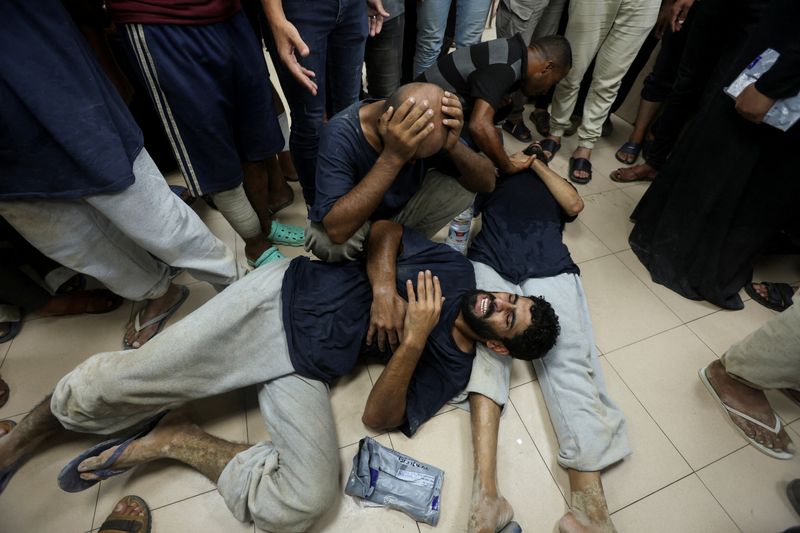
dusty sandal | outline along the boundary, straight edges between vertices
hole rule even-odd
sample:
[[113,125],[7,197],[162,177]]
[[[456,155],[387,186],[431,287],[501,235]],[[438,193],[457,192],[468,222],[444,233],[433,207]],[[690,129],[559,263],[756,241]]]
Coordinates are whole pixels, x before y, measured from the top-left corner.
[[[128,495],[119,500],[114,509],[107,517],[101,526],[98,533],[150,533],[152,525],[150,509],[144,500],[138,496]],[[144,512],[140,515],[132,515],[126,512],[120,513],[115,512],[116,507],[121,504],[125,505],[126,511],[135,505]]]

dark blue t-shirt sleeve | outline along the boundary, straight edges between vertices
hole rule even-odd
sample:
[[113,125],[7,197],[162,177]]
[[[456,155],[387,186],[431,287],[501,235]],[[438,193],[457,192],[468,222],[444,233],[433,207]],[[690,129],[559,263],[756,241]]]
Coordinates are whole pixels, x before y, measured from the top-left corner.
[[421,425],[434,416],[440,408],[461,391],[454,389],[453,385],[444,377],[439,369],[426,360],[427,356],[424,352],[411,379],[406,398],[406,418],[404,422],[398,429],[407,436],[411,437]]
[[353,162],[357,159],[353,149],[357,141],[352,138],[351,130],[347,128],[343,121],[333,120],[323,128],[317,160],[316,179],[316,189],[314,205],[309,212],[309,220],[320,223],[332,208],[336,201],[354,188],[357,182],[356,177],[357,172]]

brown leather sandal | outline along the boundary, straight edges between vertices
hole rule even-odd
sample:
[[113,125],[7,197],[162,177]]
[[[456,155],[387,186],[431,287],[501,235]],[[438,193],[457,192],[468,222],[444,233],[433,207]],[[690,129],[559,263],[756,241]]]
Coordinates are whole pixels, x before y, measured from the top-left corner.
[[142,498],[133,495],[129,495],[122,498],[116,505],[123,503],[127,508],[134,504],[144,511],[142,515],[136,516],[128,514],[122,514],[112,511],[101,526],[98,533],[150,533],[152,524],[150,510],[146,503]]

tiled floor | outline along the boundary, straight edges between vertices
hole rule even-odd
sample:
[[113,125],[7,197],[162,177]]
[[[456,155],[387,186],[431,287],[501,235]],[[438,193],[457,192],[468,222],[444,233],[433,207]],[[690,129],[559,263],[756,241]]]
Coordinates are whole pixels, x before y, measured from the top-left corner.
[[[630,211],[646,189],[646,185],[619,186],[606,177],[617,165],[612,152],[626,137],[629,127],[617,119],[615,135],[600,142],[594,155],[595,177],[589,186],[579,187],[587,206],[578,221],[568,226],[565,238],[581,268],[608,388],[626,415],[634,455],[603,475],[609,504],[619,532],[776,532],[800,522],[784,498],[785,482],[800,475],[800,457],[788,462],[773,460],[748,447],[724,419],[697,378],[696,370],[775,314],[749,301],[743,311],[726,312],[706,303],[689,301],[652,282],[627,245]],[[47,450],[22,468],[0,499],[0,531],[7,533],[86,532],[98,528],[115,501],[124,494],[138,493],[154,508],[155,533],[254,531],[254,526],[235,521],[209,481],[182,465],[166,463],[148,465],[76,495],[59,491],[54,478],[64,462],[98,438],[87,437],[50,443]],[[550,532],[566,509],[567,477],[556,461],[557,444],[532,367],[515,362],[510,401],[501,423],[499,449],[499,486],[515,508],[517,518],[527,532]],[[0,346],[1,374],[12,385],[12,398],[0,412],[0,418],[20,418],[48,393],[61,376],[94,352],[119,349],[123,328],[134,307],[130,303],[111,314],[27,321],[15,341]],[[445,408],[411,440],[396,432],[377,436],[379,442],[446,470],[439,532],[465,531],[470,503],[471,449],[468,414],[458,409]],[[197,402],[192,408],[201,425],[216,436],[253,443],[267,436],[251,389]],[[360,438],[371,434],[360,422],[361,409],[381,367],[361,367],[332,390],[332,401],[341,449],[342,485]],[[344,494],[314,530],[335,532],[420,531],[432,530],[397,512],[364,507]],[[220,215],[198,202],[196,210],[216,234],[235,250],[243,265],[243,242]],[[772,258],[758,268],[757,278],[800,281],[800,264],[795,257]],[[178,281],[190,285],[192,295],[173,321],[180,319],[215,295],[210,286],[184,275]],[[796,442],[800,442],[800,408],[778,393],[770,396]],[[303,224],[304,210],[298,190],[295,203],[279,216],[285,222]],[[564,173],[575,138],[567,139],[553,166]],[[507,138],[510,151],[523,146]],[[288,256],[300,253],[299,249],[283,249]]]

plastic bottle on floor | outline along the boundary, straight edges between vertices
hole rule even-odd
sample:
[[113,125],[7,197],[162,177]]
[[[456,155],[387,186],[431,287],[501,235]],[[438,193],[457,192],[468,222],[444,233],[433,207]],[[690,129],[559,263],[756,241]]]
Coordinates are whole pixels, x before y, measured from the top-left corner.
[[445,242],[448,245],[463,254],[465,254],[469,238],[471,225],[473,217],[473,208],[471,205],[449,223],[449,228],[448,235]]

